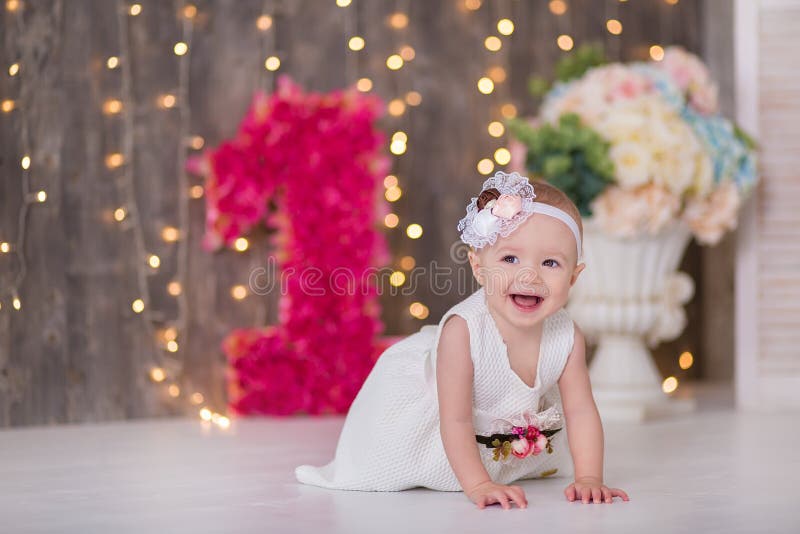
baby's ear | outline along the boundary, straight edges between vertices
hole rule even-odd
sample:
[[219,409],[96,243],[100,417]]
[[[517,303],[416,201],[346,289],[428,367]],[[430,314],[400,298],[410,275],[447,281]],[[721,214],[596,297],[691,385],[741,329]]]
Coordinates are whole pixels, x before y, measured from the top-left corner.
[[468,257],[472,270],[473,275],[479,284],[483,285],[482,278],[480,275],[480,271],[481,267],[480,262],[480,258],[476,251],[472,247],[468,253]]
[[577,264],[572,274],[570,282],[570,286],[573,286],[577,280],[581,272],[585,269],[586,265],[583,263]]

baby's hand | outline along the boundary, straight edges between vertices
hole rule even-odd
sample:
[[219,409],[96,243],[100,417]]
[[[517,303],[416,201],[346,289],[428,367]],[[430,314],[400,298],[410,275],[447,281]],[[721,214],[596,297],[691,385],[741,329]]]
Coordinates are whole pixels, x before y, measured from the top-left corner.
[[587,503],[591,500],[595,503],[605,502],[611,504],[614,496],[621,497],[624,501],[628,501],[629,497],[623,490],[615,488],[609,488],[603,484],[601,479],[593,477],[581,477],[571,484],[565,489],[565,495],[570,502],[581,499],[583,503]]
[[515,502],[521,508],[527,508],[527,501],[524,491],[521,487],[497,484],[490,480],[482,483],[472,488],[467,492],[467,496],[482,510],[487,504],[500,503],[504,509],[511,509],[510,501]]

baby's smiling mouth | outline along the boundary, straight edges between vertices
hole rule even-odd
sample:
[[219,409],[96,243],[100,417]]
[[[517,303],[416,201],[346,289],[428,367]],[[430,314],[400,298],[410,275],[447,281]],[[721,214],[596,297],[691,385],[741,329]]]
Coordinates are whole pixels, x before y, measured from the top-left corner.
[[532,294],[512,293],[510,296],[515,305],[520,308],[527,310],[531,310],[535,309],[540,305],[544,298],[536,294]]

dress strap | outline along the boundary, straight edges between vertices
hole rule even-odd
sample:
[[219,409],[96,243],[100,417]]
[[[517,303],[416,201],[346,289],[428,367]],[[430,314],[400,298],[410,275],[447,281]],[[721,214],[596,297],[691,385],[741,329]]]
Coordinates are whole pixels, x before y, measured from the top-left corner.
[[542,354],[540,354],[542,368],[540,368],[542,388],[546,390],[560,378],[567,361],[568,357],[572,350],[574,341],[574,324],[567,310],[563,308],[547,318],[545,324],[547,331],[542,348]]

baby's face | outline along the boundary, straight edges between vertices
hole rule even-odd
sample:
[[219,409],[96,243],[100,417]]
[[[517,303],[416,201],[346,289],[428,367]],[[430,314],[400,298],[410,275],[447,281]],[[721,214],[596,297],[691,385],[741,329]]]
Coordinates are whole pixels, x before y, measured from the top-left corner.
[[567,226],[559,220],[544,214],[533,214],[506,238],[500,237],[494,244],[469,255],[474,275],[485,290],[488,306],[513,325],[523,328],[532,326],[566,305],[569,291],[585,264],[577,265],[577,247],[575,238]]

